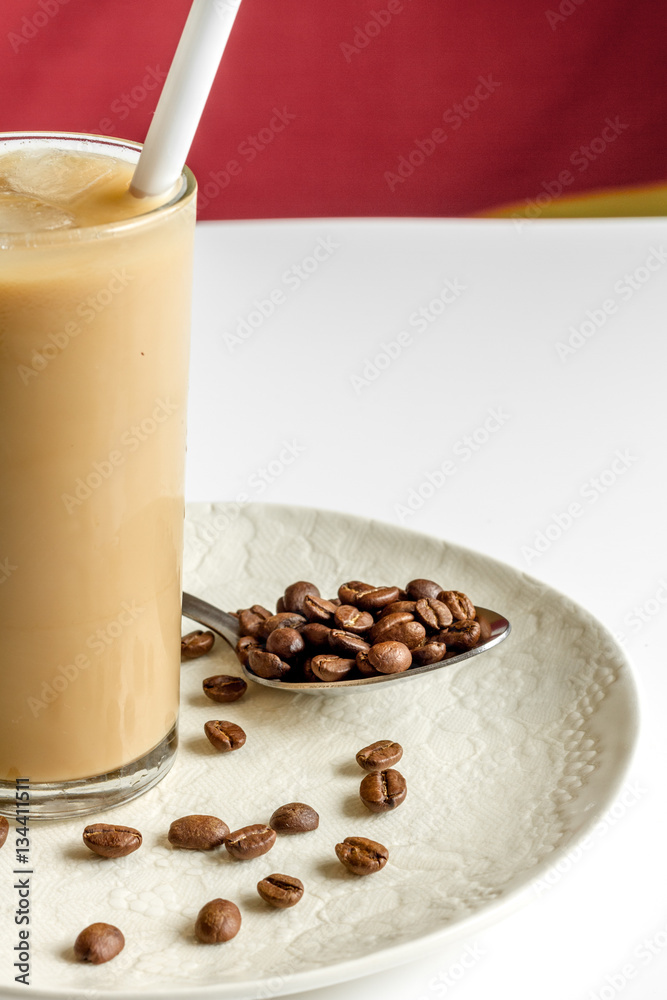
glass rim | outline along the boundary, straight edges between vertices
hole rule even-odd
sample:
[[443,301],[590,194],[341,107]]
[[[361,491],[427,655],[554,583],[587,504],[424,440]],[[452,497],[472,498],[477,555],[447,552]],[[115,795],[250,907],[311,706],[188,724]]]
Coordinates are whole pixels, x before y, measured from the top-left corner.
[[[132,217],[89,226],[74,226],[66,228],[20,232],[6,232],[0,229],[0,249],[27,248],[48,245],[68,244],[73,245],[90,240],[99,240],[126,230],[132,230],[149,226],[157,221],[175,214],[195,199],[198,184],[191,170],[185,165],[181,174],[179,187],[168,201],[143,213]],[[136,162],[143,147],[142,143],[116,137],[90,133],[51,131],[0,132],[0,156],[12,143],[55,145],[59,142],[69,144],[61,147],[81,151],[101,152],[103,146],[106,150],[121,149],[138,154],[134,160],[126,158],[126,162]],[[97,151],[89,147],[100,147]]]

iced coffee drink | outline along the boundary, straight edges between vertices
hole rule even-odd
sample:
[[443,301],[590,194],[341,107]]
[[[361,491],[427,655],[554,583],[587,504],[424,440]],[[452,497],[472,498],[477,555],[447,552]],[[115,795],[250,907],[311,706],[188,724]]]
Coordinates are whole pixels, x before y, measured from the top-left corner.
[[186,405],[195,183],[189,171],[162,199],[135,199],[127,191],[139,150],[131,144],[83,137],[0,137],[0,614],[0,812],[13,810],[15,778],[30,778],[34,816],[73,815],[125,800],[154,783],[168,768],[175,750],[179,692],[181,579]]

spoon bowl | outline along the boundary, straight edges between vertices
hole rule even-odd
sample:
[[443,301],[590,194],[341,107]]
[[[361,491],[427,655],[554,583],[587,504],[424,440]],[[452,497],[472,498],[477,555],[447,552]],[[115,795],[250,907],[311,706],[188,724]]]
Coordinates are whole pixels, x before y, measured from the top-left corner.
[[[260,678],[242,664],[243,675],[247,680],[267,687],[295,693],[322,694],[337,694],[374,686],[385,683],[408,680],[463,661],[486,651],[507,638],[511,630],[509,621],[498,613],[484,608],[476,607],[477,617],[481,627],[481,640],[472,648],[436,663],[418,667],[412,667],[403,672],[331,682],[294,682],[287,680]],[[182,610],[184,616],[204,626],[219,635],[234,647],[239,637],[238,621],[235,617],[192,595],[184,593]]]

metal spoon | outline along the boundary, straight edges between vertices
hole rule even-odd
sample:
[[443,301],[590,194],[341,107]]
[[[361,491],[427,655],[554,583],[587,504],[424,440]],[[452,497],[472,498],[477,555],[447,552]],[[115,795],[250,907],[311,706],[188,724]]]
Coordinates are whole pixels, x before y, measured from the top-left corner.
[[[404,672],[332,682],[296,682],[258,677],[242,665],[243,674],[247,680],[269,687],[285,691],[330,694],[390,682],[413,678],[457,663],[486,651],[505,639],[510,634],[511,626],[508,620],[498,613],[477,606],[477,620],[481,623],[482,641],[473,648],[448,659],[429,665],[411,668]],[[239,637],[238,621],[235,617],[192,595],[183,593],[182,615],[215,632],[234,647]]]

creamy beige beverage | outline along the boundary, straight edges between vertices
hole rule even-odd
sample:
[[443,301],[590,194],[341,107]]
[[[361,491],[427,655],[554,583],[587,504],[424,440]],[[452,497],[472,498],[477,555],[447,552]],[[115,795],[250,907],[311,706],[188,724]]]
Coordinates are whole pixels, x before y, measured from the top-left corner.
[[3,144],[0,135],[0,636],[0,782],[28,776],[32,783],[72,781],[113,771],[141,758],[173,735],[179,709],[181,565],[191,254],[195,207],[191,174],[188,190],[159,201],[137,200],[127,193],[136,151],[118,147],[110,157],[107,142],[91,146],[71,140],[72,148],[46,148],[43,141]]

